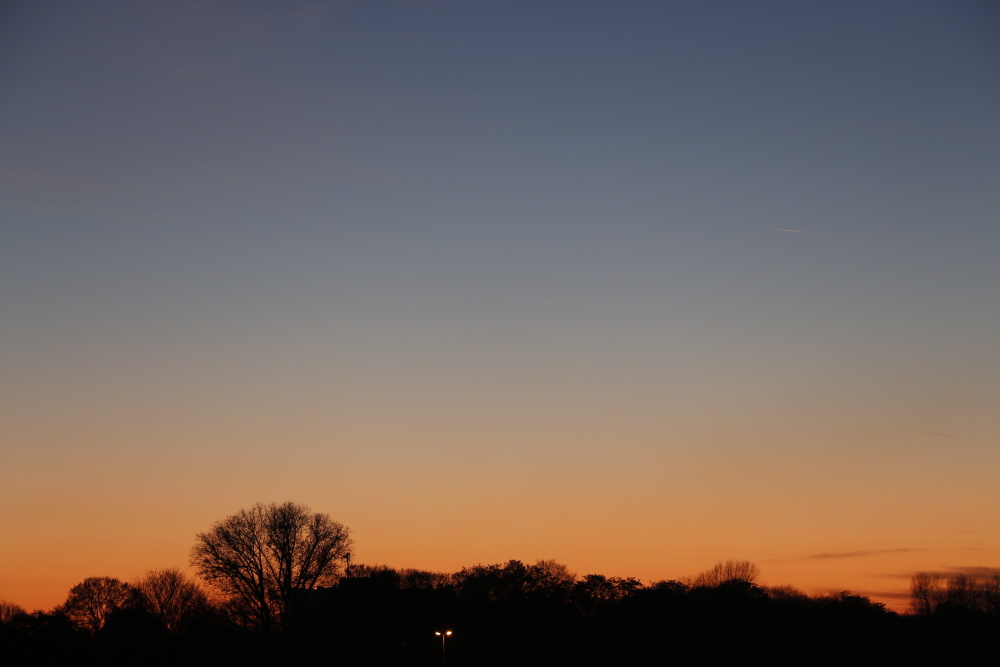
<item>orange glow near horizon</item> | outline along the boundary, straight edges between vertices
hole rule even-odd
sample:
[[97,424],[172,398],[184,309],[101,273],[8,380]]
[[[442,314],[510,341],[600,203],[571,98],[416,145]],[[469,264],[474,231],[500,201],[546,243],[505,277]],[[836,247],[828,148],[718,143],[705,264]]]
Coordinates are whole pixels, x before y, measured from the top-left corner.
[[[322,426],[294,431],[303,463],[270,450],[266,443],[290,438],[255,425],[231,430],[226,439],[210,447],[172,447],[214,427],[209,423],[186,422],[146,436],[126,429],[99,443],[107,455],[93,466],[85,456],[68,453],[45,470],[48,491],[42,495],[39,474],[8,480],[6,492],[23,501],[3,518],[7,535],[16,536],[0,554],[0,597],[28,608],[48,609],[62,602],[71,586],[89,576],[112,576],[131,581],[151,569],[186,566],[195,535],[236,510],[259,502],[294,500],[333,517],[353,530],[356,562],[452,572],[474,564],[555,558],[577,573],[635,577],[644,582],[692,576],[729,557],[757,562],[766,585],[791,585],[814,595],[848,588],[905,612],[911,573],[991,565],[1000,561],[1000,540],[987,529],[996,511],[991,466],[971,467],[932,448],[935,436],[912,437],[909,456],[889,463],[899,452],[854,441],[849,448],[778,446],[776,439],[802,443],[807,429],[788,424],[754,440],[729,429],[706,435],[697,418],[674,416],[669,432],[624,427],[619,420],[592,420],[572,429],[505,430],[493,424],[488,430],[442,413],[437,421],[425,413],[421,427],[411,420],[404,450],[371,440],[390,437],[391,428],[363,429],[360,421],[341,423],[338,439]],[[629,456],[609,457],[600,446],[618,430]],[[359,447],[330,449],[326,442],[354,439]],[[149,448],[137,453],[125,445],[144,438]],[[948,499],[926,492],[926,488],[950,488]],[[479,432],[476,449],[468,448],[469,434]],[[681,442],[686,446],[663,447],[659,442]],[[820,442],[837,440],[832,432]]]
[[[819,530],[811,531],[801,525],[797,534],[780,537],[778,520],[759,521],[743,529],[717,522],[712,529],[696,530],[693,522],[678,521],[656,530],[634,512],[619,522],[610,510],[591,519],[560,520],[557,511],[546,514],[529,510],[480,516],[455,506],[447,513],[413,509],[396,513],[362,512],[354,506],[349,522],[355,542],[355,562],[451,572],[466,566],[517,559],[528,563],[552,557],[580,576],[592,573],[635,577],[647,584],[664,579],[684,579],[730,557],[750,560],[761,566],[764,585],[791,585],[813,596],[848,589],[902,612],[907,611],[909,577],[914,571],[946,569],[948,563],[971,565],[983,563],[967,559],[976,551],[976,537],[968,532],[952,544],[925,542],[915,545],[888,531],[882,532],[875,526],[856,531],[857,541],[836,543]],[[114,576],[130,582],[148,570],[187,566],[187,555],[196,533],[209,527],[214,520],[192,511],[171,521],[152,521],[115,540],[109,536],[136,519],[123,510],[121,517],[109,516],[108,533],[96,537],[93,525],[46,536],[36,532],[37,541],[5,550],[2,597],[26,608],[47,610],[62,602],[70,587],[89,576]]]

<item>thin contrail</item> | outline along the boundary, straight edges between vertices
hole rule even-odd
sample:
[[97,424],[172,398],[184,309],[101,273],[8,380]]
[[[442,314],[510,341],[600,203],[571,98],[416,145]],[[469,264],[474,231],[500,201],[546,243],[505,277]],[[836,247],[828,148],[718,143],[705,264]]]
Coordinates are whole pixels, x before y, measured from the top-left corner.
[[808,231],[804,230],[793,229],[779,228],[774,228],[774,230],[778,231],[798,233],[809,234],[819,234],[819,232]]

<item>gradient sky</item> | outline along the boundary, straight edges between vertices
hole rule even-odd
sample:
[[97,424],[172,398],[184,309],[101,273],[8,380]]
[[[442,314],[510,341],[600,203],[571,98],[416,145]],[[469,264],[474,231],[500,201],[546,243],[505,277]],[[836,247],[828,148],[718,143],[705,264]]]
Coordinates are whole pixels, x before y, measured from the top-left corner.
[[994,2],[411,2],[11,0],[0,13],[0,597],[30,608],[51,608],[88,575],[133,578],[152,568],[186,567],[196,532],[255,501],[300,501],[352,528],[357,561],[447,571],[478,563],[555,558],[575,571],[658,580],[692,575],[727,557],[754,560],[768,584],[793,584],[813,594],[850,588],[900,608],[912,573],[1000,566],[1000,7]]

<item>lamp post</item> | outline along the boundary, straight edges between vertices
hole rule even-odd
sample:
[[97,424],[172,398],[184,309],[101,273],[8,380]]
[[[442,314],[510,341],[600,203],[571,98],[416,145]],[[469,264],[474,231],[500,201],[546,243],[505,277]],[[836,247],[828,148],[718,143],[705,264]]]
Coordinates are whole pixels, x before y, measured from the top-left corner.
[[452,635],[454,631],[448,630],[443,631],[435,631],[435,635],[440,636],[441,638],[441,652],[442,662],[441,660],[442,667],[445,667],[446,662],[445,643],[446,638]]

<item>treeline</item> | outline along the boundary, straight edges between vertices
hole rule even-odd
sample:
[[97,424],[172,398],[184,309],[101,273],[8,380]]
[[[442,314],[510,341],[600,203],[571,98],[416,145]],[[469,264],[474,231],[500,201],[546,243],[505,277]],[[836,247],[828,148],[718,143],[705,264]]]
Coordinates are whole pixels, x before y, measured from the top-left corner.
[[28,613],[12,604],[0,602],[0,665],[283,665],[287,664],[496,666],[503,665],[740,665],[998,664],[1000,578],[917,574],[911,583],[912,614],[899,615],[863,596],[848,591],[812,597],[790,586],[763,586],[756,564],[730,559],[690,578],[644,583],[632,577],[578,576],[553,560],[475,565],[450,574],[363,564],[350,565],[348,529],[299,505],[288,503],[241,510],[198,536],[191,558],[201,581],[174,569],[151,571],[131,583],[108,577],[90,577],[72,588],[64,603],[51,611]]
[[916,614],[927,616],[943,616],[963,618],[981,615],[1000,617],[1000,572],[986,573],[980,577],[972,577],[963,573],[948,575],[920,571],[911,578],[911,606]]
[[[108,577],[93,577],[74,587],[64,604],[49,612],[27,613],[10,604],[0,605],[0,663],[14,665],[248,665],[294,664],[319,658],[341,665],[440,665],[444,647],[448,665],[621,665],[666,663],[688,665],[735,664],[801,665],[914,664],[996,664],[1000,621],[994,608],[965,606],[961,612],[945,600],[960,586],[938,578],[939,606],[914,615],[899,615],[865,597],[847,592],[815,597],[787,586],[769,587],[741,578],[726,578],[725,570],[752,564],[731,560],[686,581],[660,581],[644,585],[639,580],[591,574],[579,578],[555,561],[475,565],[450,574],[357,564],[333,586],[297,591],[297,610],[280,631],[254,629],[229,599],[217,598],[177,570],[153,572],[130,584]],[[451,631],[442,646],[439,632]],[[915,584],[914,595],[923,595],[924,588]]]

